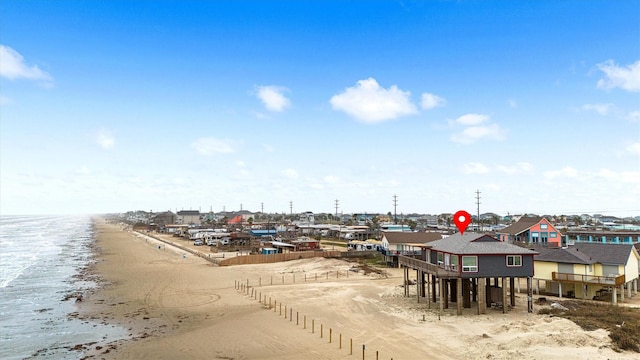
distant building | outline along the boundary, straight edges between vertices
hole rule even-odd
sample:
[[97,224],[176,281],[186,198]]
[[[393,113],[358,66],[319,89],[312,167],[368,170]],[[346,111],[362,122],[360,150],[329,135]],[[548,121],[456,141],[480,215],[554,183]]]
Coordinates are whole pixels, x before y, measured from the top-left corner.
[[565,237],[566,244],[571,244],[584,242],[595,243],[631,244],[640,243],[640,231],[613,231],[591,230],[567,230]]
[[201,221],[200,212],[197,210],[182,210],[177,212],[176,221],[177,224],[181,224],[194,225],[198,226],[201,225]]
[[385,261],[389,266],[398,267],[398,255],[412,256],[413,257],[420,256],[425,245],[433,241],[442,239],[442,235],[437,232],[383,232],[381,240],[382,242],[382,249],[381,251],[385,258]]
[[[626,292],[626,296],[630,297],[637,294],[639,282],[640,256],[632,244],[610,244],[581,242],[571,246],[562,248],[536,247],[535,249],[539,254],[534,257],[535,281],[544,280],[545,286],[544,292],[555,294],[561,297],[566,296],[587,299],[602,299],[601,294],[611,292],[611,301],[616,304],[618,296],[623,300]],[[536,285],[536,292],[539,292],[539,285]]]
[[561,234],[549,221],[542,217],[536,216],[532,217],[522,217],[515,223],[507,227],[497,231],[496,234],[499,240],[505,242],[517,243],[529,245],[535,245],[557,247],[561,247]]

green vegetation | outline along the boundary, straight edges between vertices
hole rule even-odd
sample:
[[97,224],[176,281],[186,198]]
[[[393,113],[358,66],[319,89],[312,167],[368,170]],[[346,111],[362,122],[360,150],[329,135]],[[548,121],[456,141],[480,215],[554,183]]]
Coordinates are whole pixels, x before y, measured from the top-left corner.
[[618,350],[627,350],[640,352],[640,310],[628,307],[577,301],[562,301],[558,303],[569,310],[545,307],[538,311],[539,314],[548,314],[565,318],[572,321],[584,329],[590,331],[602,328],[609,331],[609,335]]

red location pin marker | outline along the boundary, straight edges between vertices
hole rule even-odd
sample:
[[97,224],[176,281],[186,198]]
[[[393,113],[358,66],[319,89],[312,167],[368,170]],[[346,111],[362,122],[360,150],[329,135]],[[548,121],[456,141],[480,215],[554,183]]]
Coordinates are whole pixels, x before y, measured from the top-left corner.
[[463,234],[466,229],[471,222],[471,215],[467,212],[463,210],[462,210],[455,212],[453,221],[463,236]]

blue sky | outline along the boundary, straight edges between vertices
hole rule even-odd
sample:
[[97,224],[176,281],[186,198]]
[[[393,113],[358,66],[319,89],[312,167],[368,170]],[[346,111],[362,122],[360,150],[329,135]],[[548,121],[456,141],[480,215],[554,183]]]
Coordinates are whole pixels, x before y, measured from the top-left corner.
[[200,1],[1,1],[0,6],[0,214],[101,213],[134,210],[240,210],[273,212],[306,211],[334,213],[337,199],[340,213],[393,212],[393,195],[397,196],[397,213],[451,213],[463,209],[475,214],[475,190],[481,191],[481,212],[511,213],[640,215],[640,2],[636,1]]

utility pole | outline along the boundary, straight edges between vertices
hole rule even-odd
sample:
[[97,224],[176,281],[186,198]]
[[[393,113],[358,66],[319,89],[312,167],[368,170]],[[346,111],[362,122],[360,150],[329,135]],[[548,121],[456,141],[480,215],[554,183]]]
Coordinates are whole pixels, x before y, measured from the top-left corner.
[[338,215],[339,201],[337,198],[335,201],[335,215],[337,221]]
[[478,226],[477,231],[479,232],[481,228],[480,221],[480,203],[481,205],[480,198],[480,193],[481,193],[478,189],[476,192],[476,196],[477,214],[477,224]]
[[290,214],[292,217],[292,211],[293,205],[292,201],[290,201]]
[[394,194],[393,197],[394,215],[394,224],[397,224],[397,211],[396,213],[397,207],[397,195]]

